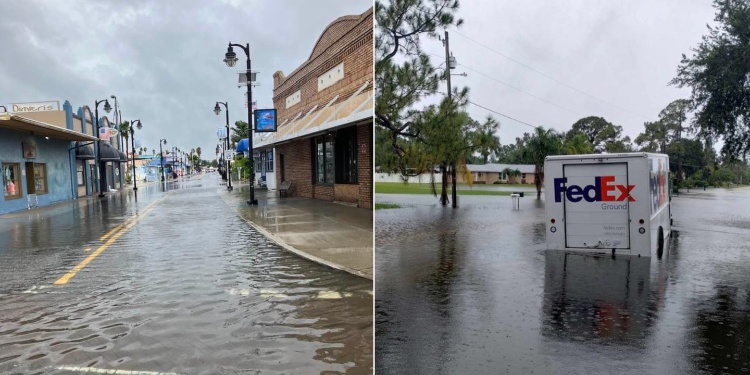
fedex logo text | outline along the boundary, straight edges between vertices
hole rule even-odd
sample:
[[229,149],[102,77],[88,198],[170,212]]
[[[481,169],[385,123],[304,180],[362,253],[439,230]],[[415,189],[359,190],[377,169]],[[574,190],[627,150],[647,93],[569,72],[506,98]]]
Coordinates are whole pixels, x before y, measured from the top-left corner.
[[615,176],[597,176],[594,185],[589,185],[582,187],[578,185],[574,185],[566,186],[567,178],[554,178],[555,202],[561,202],[564,194],[568,201],[573,202],[579,202],[584,199],[588,202],[615,201],[625,201],[634,202],[635,200],[630,194],[636,185],[618,185],[614,184]]

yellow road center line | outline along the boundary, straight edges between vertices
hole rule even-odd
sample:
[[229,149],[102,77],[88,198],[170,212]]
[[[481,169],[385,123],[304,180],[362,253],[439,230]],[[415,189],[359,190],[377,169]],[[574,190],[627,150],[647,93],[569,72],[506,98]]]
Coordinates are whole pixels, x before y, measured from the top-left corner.
[[100,236],[100,241],[104,241],[118,230],[128,223],[128,222],[133,219],[127,219],[129,220],[117,226],[111,230],[101,237]]
[[[134,217],[127,220],[114,228],[101,237],[100,236],[100,241],[104,241],[112,235],[117,231],[126,225],[130,222],[136,218]],[[162,200],[166,198],[167,197],[163,197],[154,202],[145,208],[144,211],[149,209],[160,202]]]
[[53,283],[56,285],[64,285],[82,269],[86,266],[105,250],[129,229],[146,216],[154,207],[158,203],[167,197],[163,197],[150,205],[137,216],[120,225],[128,224],[121,230],[113,235],[101,246],[82,261],[66,274]]

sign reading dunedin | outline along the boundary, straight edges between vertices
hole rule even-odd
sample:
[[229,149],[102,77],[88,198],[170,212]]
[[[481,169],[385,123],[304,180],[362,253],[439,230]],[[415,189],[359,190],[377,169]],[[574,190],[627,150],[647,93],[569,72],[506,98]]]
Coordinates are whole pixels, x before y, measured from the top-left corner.
[[255,121],[255,132],[277,132],[276,109],[258,109],[254,111]]

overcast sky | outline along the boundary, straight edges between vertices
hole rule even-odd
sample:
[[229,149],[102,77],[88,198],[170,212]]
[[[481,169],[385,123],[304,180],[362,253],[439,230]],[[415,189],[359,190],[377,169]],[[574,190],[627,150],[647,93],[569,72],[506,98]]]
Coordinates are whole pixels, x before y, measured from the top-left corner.
[[369,0],[303,0],[267,1],[235,0],[213,1],[184,0],[158,1],[131,0],[127,1],[77,0],[53,1],[18,0],[0,0],[0,104],[54,100],[69,100],[75,109],[86,104],[93,108],[94,101],[116,95],[124,120],[141,119],[144,129],[135,135],[149,149],[158,149],[158,138],[167,138],[169,147],[175,146],[183,150],[202,146],[204,159],[212,159],[217,141],[216,128],[225,124],[225,115],[216,116],[212,110],[216,101],[229,101],[231,125],[236,120],[247,120],[244,98],[245,88],[237,89],[238,73],[245,65],[245,56],[241,49],[234,48],[240,60],[235,68],[229,68],[222,62],[229,41],[241,44],[250,43],[253,70],[258,70],[260,86],[253,89],[259,108],[272,108],[273,73],[279,69],[288,75],[308,58],[318,38],[328,24],[343,15],[360,14],[373,5]]
[[[453,73],[467,72],[468,77],[452,76],[454,86],[467,85],[471,91],[470,100],[525,122],[564,131],[580,118],[593,115],[600,116],[624,128],[624,133],[634,139],[643,129],[643,122],[656,120],[659,112],[673,100],[690,97],[690,90],[667,86],[674,76],[682,53],[689,54],[707,31],[706,24],[713,23],[714,11],[709,0],[676,0],[586,1],[582,0],[558,1],[475,1],[463,0],[458,14],[466,24],[450,34],[450,48],[460,65]],[[513,143],[515,138],[533,129],[523,124],[495,115],[501,123],[500,137],[503,144]],[[588,96],[515,63],[466,38],[473,39],[540,72],[595,97]],[[444,49],[440,41],[423,39],[424,50],[444,57]],[[470,105],[469,110],[473,118],[482,119],[490,112]],[[501,81],[525,92],[511,88],[497,81]]]

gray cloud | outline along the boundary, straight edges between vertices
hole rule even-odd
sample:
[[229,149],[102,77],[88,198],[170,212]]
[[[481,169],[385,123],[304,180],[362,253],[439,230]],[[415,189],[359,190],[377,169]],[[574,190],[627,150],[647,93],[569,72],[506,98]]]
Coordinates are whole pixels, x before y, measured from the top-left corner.
[[320,34],[329,23],[340,16],[360,13],[373,5],[369,0],[271,1],[224,0],[220,1],[182,0],[164,1],[96,1],[92,0],[26,1],[2,1],[0,7],[0,103],[52,100],[69,100],[75,108],[112,95],[117,96],[124,120],[140,118],[145,128],[136,134],[149,149],[158,148],[158,138],[167,138],[170,145],[186,150],[202,146],[205,158],[212,156],[216,143],[216,128],[224,124],[225,115],[217,116],[212,112],[215,101],[229,101],[230,121],[248,120],[244,103],[244,88],[237,89],[238,72],[244,67],[244,52],[235,49],[242,62],[230,69],[222,61],[229,41],[251,45],[253,70],[258,70],[260,86],[253,89],[259,107],[272,107],[273,72],[280,70],[289,73],[306,60]]
[[[452,31],[450,39],[451,49],[458,62],[570,110],[564,110],[519,92],[460,66],[453,73],[467,72],[469,77],[452,77],[454,86],[468,86],[471,90],[471,100],[529,123],[567,131],[575,121],[584,116],[597,115],[624,127],[625,134],[633,138],[643,130],[643,122],[656,120],[660,110],[673,100],[689,97],[689,91],[666,85],[674,77],[682,53],[688,54],[706,32],[706,24],[713,22],[714,12],[710,1],[686,0],[603,2],[576,0],[563,2],[539,1],[512,2],[463,0],[458,15],[466,21],[458,32],[568,84],[627,110],[623,110],[582,94],[531,71],[496,54]],[[500,134],[502,143],[509,143],[532,128],[496,115],[502,123]],[[424,40],[425,50],[443,56],[444,49],[439,41]],[[472,117],[479,119],[490,113],[485,110],[469,106]]]

